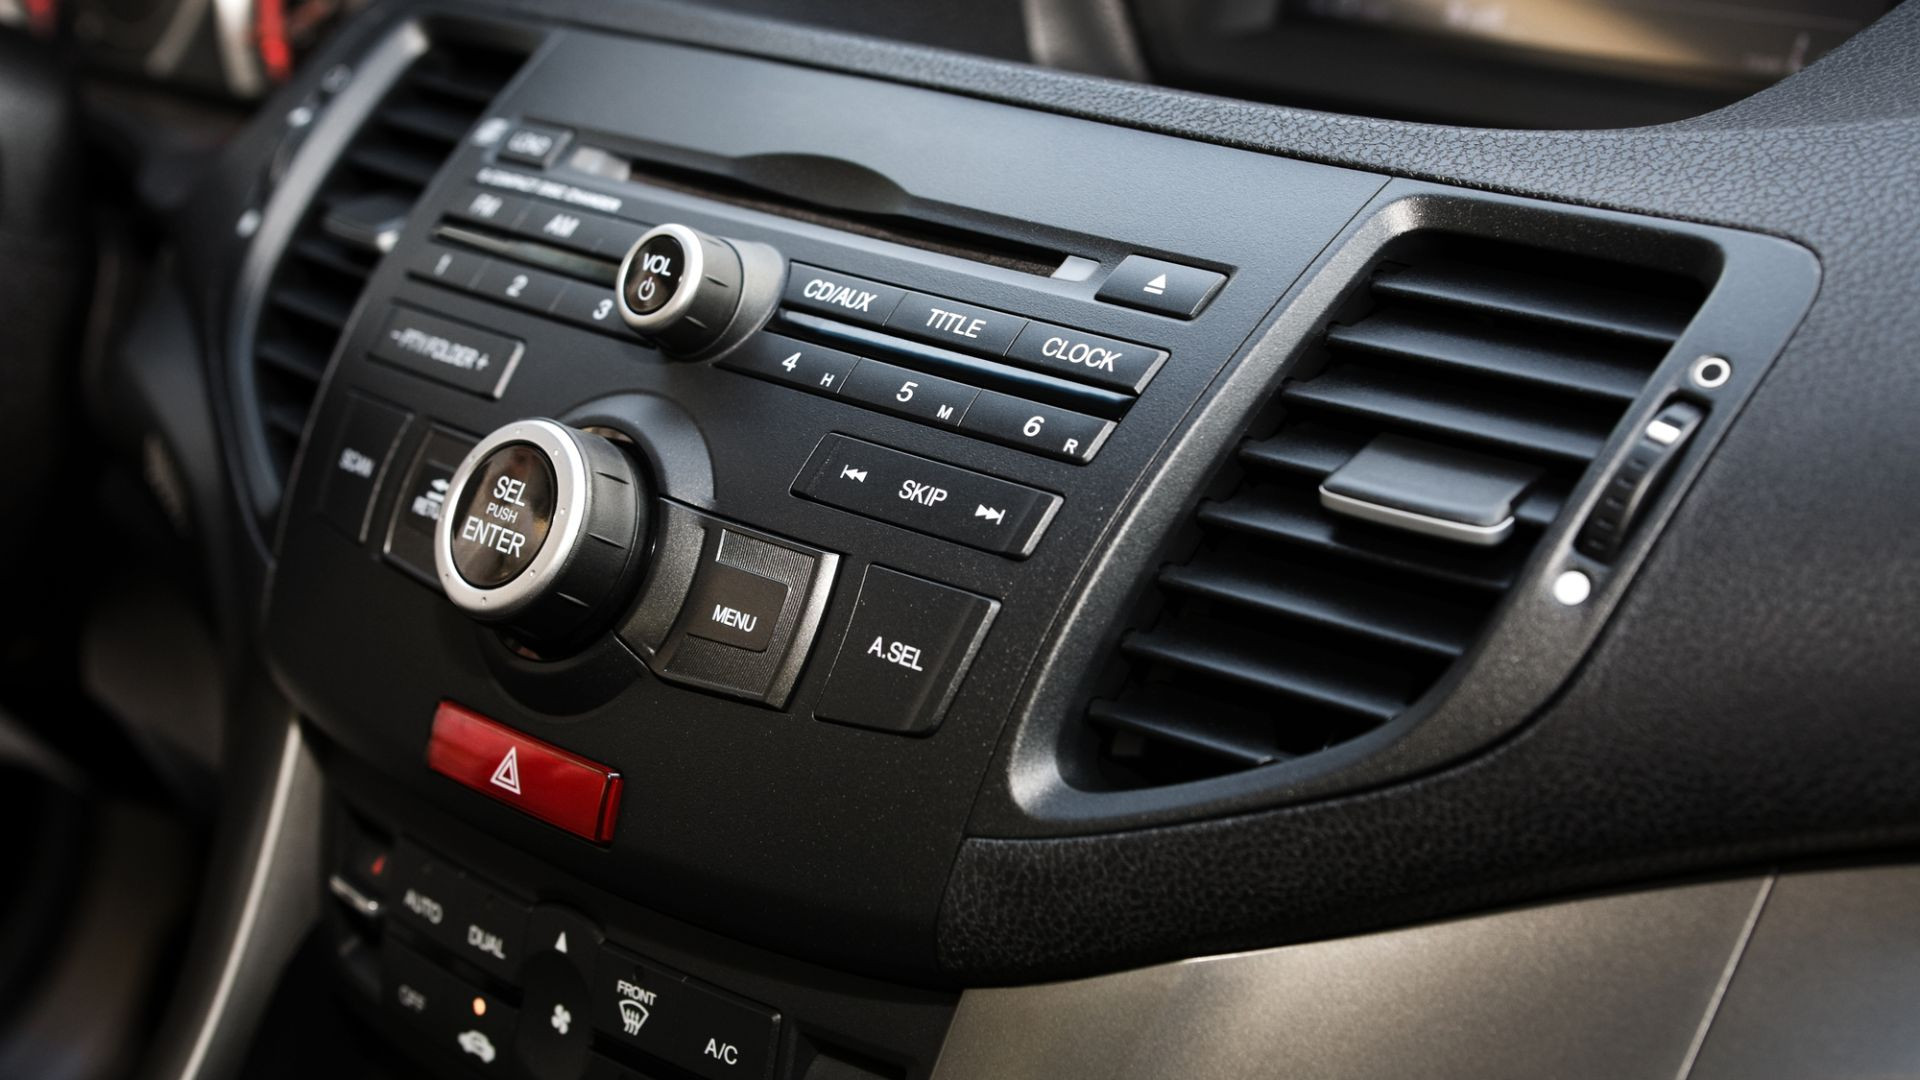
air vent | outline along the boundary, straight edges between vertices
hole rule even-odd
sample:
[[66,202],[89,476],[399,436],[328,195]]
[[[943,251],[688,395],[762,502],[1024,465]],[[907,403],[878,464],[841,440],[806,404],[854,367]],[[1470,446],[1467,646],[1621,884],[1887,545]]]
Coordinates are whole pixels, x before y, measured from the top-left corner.
[[451,152],[524,60],[524,54],[442,38],[409,65],[336,162],[283,252],[259,312],[253,343],[254,383],[258,415],[273,476],[284,485],[328,361],[367,280],[382,255],[393,244],[409,210]]
[[[1473,645],[1542,534],[1705,298],[1700,284],[1640,268],[1455,237],[1411,237],[1391,249],[1256,420],[1197,508],[1186,551],[1162,568],[1146,610],[1122,638],[1108,694],[1091,702],[1087,715],[1099,736],[1101,780],[1120,789],[1190,781],[1310,755],[1381,726],[1414,706]],[[1320,485],[1377,439],[1394,448],[1425,447],[1440,461],[1475,463],[1531,479],[1511,508],[1512,527],[1491,547],[1364,520],[1328,509]]]

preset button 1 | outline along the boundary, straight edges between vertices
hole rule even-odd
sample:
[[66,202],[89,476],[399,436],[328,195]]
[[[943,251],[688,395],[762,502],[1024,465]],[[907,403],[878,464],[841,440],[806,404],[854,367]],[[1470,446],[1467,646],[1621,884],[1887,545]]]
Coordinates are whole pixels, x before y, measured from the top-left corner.
[[852,619],[815,712],[819,719],[908,734],[923,734],[937,728],[999,605],[992,600],[875,565],[866,571]]

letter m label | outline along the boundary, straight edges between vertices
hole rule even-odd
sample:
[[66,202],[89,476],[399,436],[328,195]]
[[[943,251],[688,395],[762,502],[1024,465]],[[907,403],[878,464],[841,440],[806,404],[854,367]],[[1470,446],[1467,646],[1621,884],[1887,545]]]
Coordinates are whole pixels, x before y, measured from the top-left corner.
[[944,421],[952,419],[954,412],[954,407],[951,405],[943,405],[938,407],[937,412],[937,418]]

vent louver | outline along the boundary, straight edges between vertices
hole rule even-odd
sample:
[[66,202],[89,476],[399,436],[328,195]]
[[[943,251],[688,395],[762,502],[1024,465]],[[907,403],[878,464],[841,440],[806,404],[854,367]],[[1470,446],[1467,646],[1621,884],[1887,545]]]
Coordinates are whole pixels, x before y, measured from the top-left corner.
[[273,476],[284,486],[329,358],[372,271],[392,239],[369,225],[398,227],[435,173],[524,60],[524,54],[467,42],[440,39],[414,60],[368,117],[323,182],[280,257],[257,317],[252,348],[255,401]]
[[[1410,708],[1475,642],[1547,526],[1705,298],[1697,283],[1635,267],[1458,237],[1419,237],[1392,247],[1250,428],[1197,509],[1186,551],[1161,569],[1148,605],[1121,639],[1107,694],[1092,701],[1086,713],[1099,738],[1101,783],[1126,788],[1196,780],[1311,754],[1376,728]],[[1378,436],[1389,433],[1538,469],[1541,474],[1513,508],[1514,532],[1495,547],[1475,547],[1336,515],[1319,501],[1320,483]]]

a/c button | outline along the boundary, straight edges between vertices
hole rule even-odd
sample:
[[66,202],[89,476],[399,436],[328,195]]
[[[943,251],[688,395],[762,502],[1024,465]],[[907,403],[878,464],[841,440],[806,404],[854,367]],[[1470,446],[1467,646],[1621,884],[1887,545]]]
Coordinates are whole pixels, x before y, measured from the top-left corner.
[[999,606],[992,600],[877,566],[867,568],[854,613],[816,711],[816,718],[906,734],[923,734],[938,727]]

